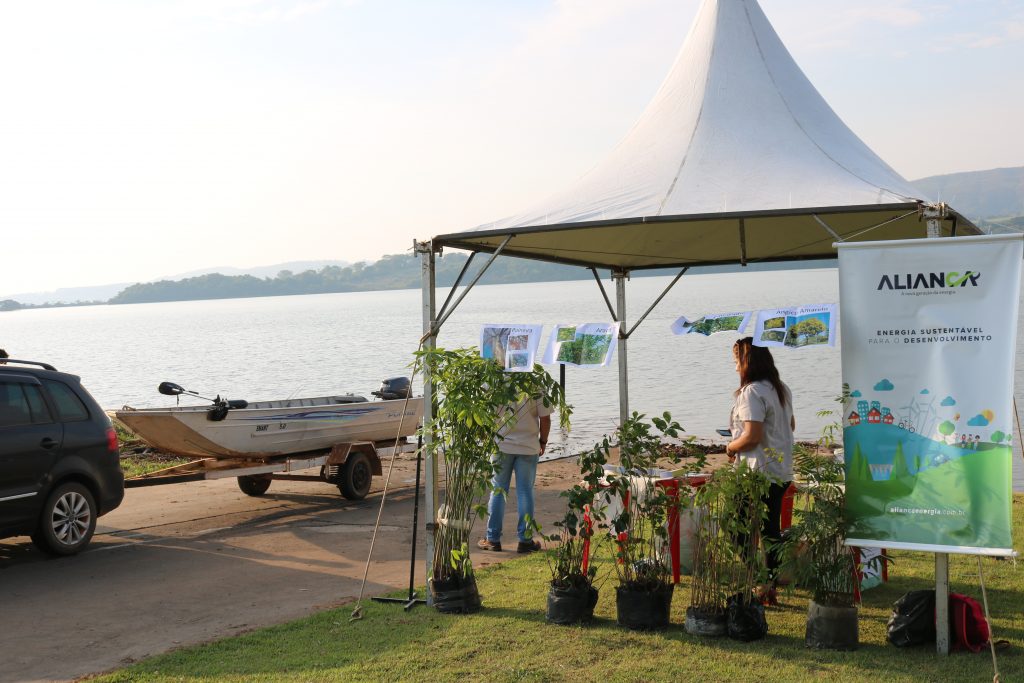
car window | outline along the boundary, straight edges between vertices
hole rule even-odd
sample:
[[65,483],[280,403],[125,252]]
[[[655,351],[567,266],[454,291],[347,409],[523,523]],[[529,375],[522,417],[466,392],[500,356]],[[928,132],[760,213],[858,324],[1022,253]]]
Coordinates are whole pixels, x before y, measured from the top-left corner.
[[28,401],[22,389],[22,385],[17,383],[0,383],[0,427],[31,424],[31,412]]
[[89,416],[88,410],[71,388],[62,382],[51,380],[42,380],[55,404],[60,421],[67,422],[87,420]]
[[43,397],[42,390],[38,385],[21,385],[28,402],[31,413],[31,419],[33,423],[38,424],[51,423],[53,419]]

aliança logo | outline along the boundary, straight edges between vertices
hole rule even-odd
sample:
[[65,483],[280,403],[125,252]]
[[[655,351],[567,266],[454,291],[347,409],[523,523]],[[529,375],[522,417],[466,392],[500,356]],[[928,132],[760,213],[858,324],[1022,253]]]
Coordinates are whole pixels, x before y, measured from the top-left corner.
[[954,271],[944,272],[893,274],[894,275],[883,274],[876,289],[903,290],[931,289],[965,287],[969,284],[973,287],[978,286],[978,281],[981,276],[979,272],[969,270],[962,274]]

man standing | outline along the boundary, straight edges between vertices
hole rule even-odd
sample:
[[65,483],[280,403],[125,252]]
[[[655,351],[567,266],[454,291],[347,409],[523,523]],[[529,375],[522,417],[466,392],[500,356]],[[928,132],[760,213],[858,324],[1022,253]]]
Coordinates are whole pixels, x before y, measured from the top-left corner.
[[540,542],[532,538],[532,522],[534,515],[534,484],[539,457],[545,451],[551,424],[551,407],[545,407],[541,399],[525,398],[514,406],[503,409],[499,416],[500,421],[510,418],[495,436],[500,452],[493,464],[492,491],[489,498],[486,536],[477,543],[482,550],[501,551],[501,539],[505,502],[514,472],[516,481],[518,522],[517,531],[519,541],[516,552],[523,553],[533,552],[541,549]]

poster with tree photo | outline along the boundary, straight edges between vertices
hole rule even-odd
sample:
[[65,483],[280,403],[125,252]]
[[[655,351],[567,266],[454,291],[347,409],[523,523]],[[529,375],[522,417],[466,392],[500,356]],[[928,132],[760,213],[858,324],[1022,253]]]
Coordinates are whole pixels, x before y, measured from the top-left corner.
[[682,316],[672,323],[671,328],[675,335],[684,335],[693,333],[707,336],[719,332],[733,332],[742,334],[747,326],[752,314],[748,311],[708,315],[702,316],[694,321]]
[[752,336],[754,346],[800,348],[811,346],[835,346],[837,321],[837,304],[821,304],[785,309],[762,310],[758,312]]
[[539,325],[487,324],[482,327],[480,341],[480,353],[483,358],[493,359],[508,371],[530,371],[535,363],[543,327]]
[[589,323],[580,325],[557,325],[551,335],[543,360],[545,364],[559,363],[583,367],[601,367],[609,364],[616,348],[619,327],[617,323]]

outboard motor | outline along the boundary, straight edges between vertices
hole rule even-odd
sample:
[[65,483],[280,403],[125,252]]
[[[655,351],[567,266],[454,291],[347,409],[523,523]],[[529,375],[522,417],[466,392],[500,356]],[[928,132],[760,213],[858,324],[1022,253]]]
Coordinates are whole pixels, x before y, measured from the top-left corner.
[[393,400],[404,399],[410,397],[412,389],[410,379],[406,377],[395,377],[383,380],[380,390],[371,392],[373,395],[385,400]]

